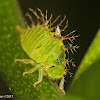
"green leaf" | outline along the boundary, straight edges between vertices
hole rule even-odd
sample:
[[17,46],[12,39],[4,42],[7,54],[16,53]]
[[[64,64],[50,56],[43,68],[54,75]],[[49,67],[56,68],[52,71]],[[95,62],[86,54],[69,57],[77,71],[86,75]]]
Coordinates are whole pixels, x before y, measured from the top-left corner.
[[77,80],[80,75],[81,74],[94,64],[96,61],[100,59],[100,29],[99,29],[95,37],[95,38],[89,48],[87,52],[84,57],[84,58],[81,63],[79,68],[75,76],[74,81]]
[[95,38],[92,43],[88,50],[77,71],[71,86],[69,89],[68,94],[74,95],[78,97],[80,97],[86,100],[100,100],[100,78],[99,80],[100,72],[100,28],[95,37]]

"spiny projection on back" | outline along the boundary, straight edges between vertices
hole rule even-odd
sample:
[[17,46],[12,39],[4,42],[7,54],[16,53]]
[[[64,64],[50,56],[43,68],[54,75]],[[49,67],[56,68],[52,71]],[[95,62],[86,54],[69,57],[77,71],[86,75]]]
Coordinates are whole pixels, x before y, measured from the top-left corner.
[[39,74],[38,81],[35,82],[33,86],[36,87],[36,85],[40,83],[42,80],[44,75],[45,75],[52,79],[61,79],[60,83],[59,84],[59,88],[63,94],[65,94],[64,87],[64,76],[68,73],[72,74],[65,68],[67,63],[68,66],[70,61],[74,67],[75,65],[71,60],[67,59],[65,59],[66,57],[65,51],[71,50],[71,52],[76,51],[75,49],[76,49],[80,46],[73,46],[72,44],[68,43],[68,46],[64,45],[63,40],[70,40],[70,41],[74,40],[77,36],[72,35],[75,31],[75,30],[64,36],[61,36],[61,32],[65,30],[68,26],[68,19],[65,26],[61,31],[60,28],[60,27],[65,19],[66,19],[66,16],[64,16],[63,20],[58,24],[56,25],[58,26],[52,27],[52,26],[59,18],[61,16],[58,16],[55,20],[51,22],[52,18],[53,15],[51,13],[49,20],[47,14],[47,9],[45,16],[39,8],[37,8],[37,11],[39,11],[40,15],[37,14],[37,12],[30,8],[28,9],[36,16],[37,20],[37,24],[34,24],[33,20],[30,14],[29,13],[25,14],[28,16],[32,23],[31,27],[28,26],[27,29],[25,29],[18,25],[16,27],[17,29],[20,33],[20,37],[21,45],[23,49],[29,57],[31,59],[15,59],[15,62],[22,62],[27,64],[31,63],[34,67],[30,70],[26,72],[23,72],[23,76],[27,75],[25,74],[30,74],[37,70],[37,69],[39,70]]

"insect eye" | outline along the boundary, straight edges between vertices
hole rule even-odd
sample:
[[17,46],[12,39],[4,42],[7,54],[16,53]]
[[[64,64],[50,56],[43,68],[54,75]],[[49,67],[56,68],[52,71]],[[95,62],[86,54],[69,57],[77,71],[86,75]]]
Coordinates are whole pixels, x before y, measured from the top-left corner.
[[56,66],[52,66],[49,68],[51,68]]

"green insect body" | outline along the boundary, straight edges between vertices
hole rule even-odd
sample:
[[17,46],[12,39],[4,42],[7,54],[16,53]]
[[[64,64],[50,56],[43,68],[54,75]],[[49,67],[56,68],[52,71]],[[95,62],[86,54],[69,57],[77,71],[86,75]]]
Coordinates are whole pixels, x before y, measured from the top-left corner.
[[[34,71],[38,69],[39,71],[39,77],[37,82],[35,82],[33,86],[36,87],[36,85],[40,83],[42,80],[44,75],[49,75],[47,76],[53,79],[59,79],[60,77],[61,81],[59,87],[63,94],[65,94],[65,92],[63,88],[64,86],[64,76],[67,72],[66,68],[65,70],[66,63],[70,62],[64,58],[66,58],[66,56],[65,51],[69,49],[74,49],[79,47],[77,46],[71,46],[70,44],[69,48],[65,48],[65,46],[63,42],[63,40],[68,39],[73,39],[79,36],[73,36],[69,37],[69,35],[73,33],[74,31],[63,37],[61,35],[61,31],[59,27],[65,19],[65,16],[64,18],[60,23],[60,24],[53,28],[51,28],[51,25],[56,22],[58,18],[54,21],[51,24],[52,13],[48,21],[47,16],[47,10],[46,12],[46,16],[44,16],[44,15],[40,9],[36,9],[40,12],[41,16],[41,17],[32,9],[29,10],[32,11],[36,17],[37,17],[38,21],[37,25],[34,24],[32,20],[32,17],[28,14],[27,14],[30,19],[31,19],[32,23],[32,27],[27,27],[29,28],[25,29],[20,26],[16,26],[18,31],[20,32],[20,37],[21,45],[23,49],[29,57],[31,59],[15,59],[15,62],[22,62],[27,64],[30,63],[34,65],[35,62],[35,66],[30,70],[26,72],[23,72],[23,76],[27,74],[33,73]],[[66,25],[62,31],[66,29],[68,25],[68,20],[66,24]],[[43,21],[42,22],[42,24],[39,23],[39,20]],[[55,29],[55,32],[51,30]]]

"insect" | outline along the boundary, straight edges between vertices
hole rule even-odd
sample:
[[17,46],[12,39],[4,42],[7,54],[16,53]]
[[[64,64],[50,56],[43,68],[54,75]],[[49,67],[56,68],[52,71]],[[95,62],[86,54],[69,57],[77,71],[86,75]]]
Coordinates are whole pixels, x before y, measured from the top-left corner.
[[65,15],[63,19],[57,26],[53,27],[52,26],[58,19],[61,16],[58,16],[55,20],[51,22],[52,18],[52,13],[49,18],[48,20],[47,11],[46,9],[46,14],[42,14],[44,13],[38,8],[37,9],[38,13],[40,13],[41,14],[37,14],[37,12],[30,8],[28,9],[36,16],[37,20],[37,24],[34,24],[34,23],[30,14],[28,12],[27,15],[30,19],[32,23],[32,26],[25,29],[18,25],[16,27],[17,29],[20,33],[20,37],[21,45],[23,49],[29,57],[31,59],[15,59],[15,62],[19,62],[26,63],[26,64],[30,63],[35,66],[27,72],[23,72],[23,76],[27,75],[25,74],[30,74],[37,70],[37,69],[39,70],[39,74],[38,81],[35,82],[33,86],[36,87],[36,85],[40,83],[42,80],[44,75],[47,75],[49,78],[54,79],[61,79],[60,83],[59,84],[59,88],[63,94],[65,94],[64,87],[64,75],[66,75],[69,71],[65,68],[67,63],[72,62],[67,59],[65,59],[66,57],[65,51],[68,51],[69,49],[72,51],[78,48],[80,46],[73,46],[72,44],[68,44],[67,49],[63,42],[63,40],[67,40],[65,39],[72,40],[79,36],[76,36],[72,35],[75,31],[70,32],[70,33],[65,36],[61,36],[61,32],[65,30],[68,26],[68,19],[65,26],[61,31],[60,28],[60,27],[63,22],[66,18],[66,16]]

